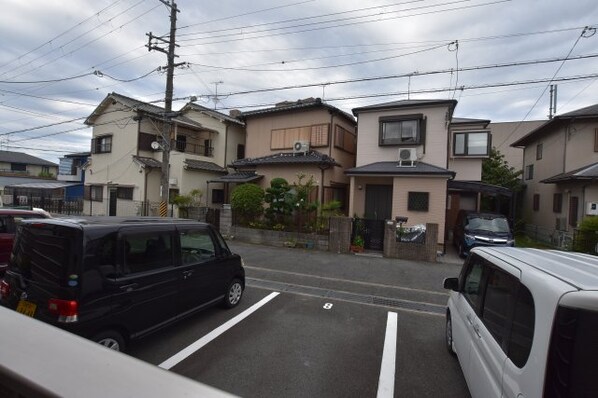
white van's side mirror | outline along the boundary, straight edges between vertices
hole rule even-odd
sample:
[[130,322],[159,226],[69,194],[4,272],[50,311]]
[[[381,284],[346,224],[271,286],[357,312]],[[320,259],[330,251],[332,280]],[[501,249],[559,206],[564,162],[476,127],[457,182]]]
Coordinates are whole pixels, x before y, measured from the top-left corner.
[[443,286],[445,289],[449,289],[454,291],[458,291],[459,289],[459,279],[455,277],[451,278],[446,278],[444,281]]

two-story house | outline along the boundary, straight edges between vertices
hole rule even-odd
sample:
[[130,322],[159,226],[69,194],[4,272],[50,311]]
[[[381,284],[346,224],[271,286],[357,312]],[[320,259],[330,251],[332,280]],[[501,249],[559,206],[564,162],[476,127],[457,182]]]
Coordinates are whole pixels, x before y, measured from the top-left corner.
[[[209,206],[213,201],[213,191],[208,191],[208,182],[227,173],[226,164],[232,155],[229,146],[235,148],[244,142],[243,122],[214,111],[210,111],[198,105],[188,104],[179,111],[169,115],[171,122],[166,143],[162,138],[165,113],[164,108],[111,92],[99,105],[84,123],[93,126],[91,156],[86,166],[86,214],[121,215],[156,215],[161,191],[160,182],[163,150],[170,150],[169,179],[169,196],[188,193],[197,188],[203,192],[202,202]],[[222,185],[212,184],[212,189],[223,189]]]
[[246,123],[247,141],[245,152],[245,158],[235,161],[231,164],[242,176],[259,184],[264,189],[269,187],[271,179],[279,177],[285,178],[290,184],[297,182],[298,173],[313,177],[318,189],[313,192],[313,198],[321,203],[327,203],[333,200],[340,201],[346,214],[348,207],[349,178],[344,174],[344,170],[355,165],[356,143],[356,123],[353,116],[316,98],[309,98],[297,101],[280,103],[273,107],[244,112],[239,116]]
[[28,154],[19,152],[7,151],[0,151],[0,174],[8,176],[29,177],[33,177],[50,178],[55,179],[58,171],[58,166],[57,164]]
[[480,183],[482,161],[490,155],[491,134],[487,127],[489,120],[453,118],[457,100],[404,100],[356,108],[352,110],[358,121],[357,166],[346,171],[351,180],[349,213],[368,219],[386,220],[401,217],[409,225],[436,223],[439,227],[438,245],[443,245],[449,237],[450,227],[449,219],[453,220],[458,209],[478,209],[480,204],[480,193],[489,188]]
[[556,116],[522,138],[514,142],[511,146],[523,148],[523,177],[526,187],[523,200],[523,215],[527,230],[532,236],[562,246],[572,237],[573,231],[583,217],[598,215],[598,105],[593,105]]

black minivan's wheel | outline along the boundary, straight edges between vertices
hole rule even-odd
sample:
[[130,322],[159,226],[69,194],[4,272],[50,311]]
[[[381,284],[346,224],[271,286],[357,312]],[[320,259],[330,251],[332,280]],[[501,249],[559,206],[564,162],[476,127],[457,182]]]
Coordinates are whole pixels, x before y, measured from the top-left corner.
[[456,354],[453,347],[452,325],[452,321],[450,311],[447,311],[446,316],[446,322],[445,337],[447,350],[448,350],[450,354],[454,355]]
[[243,292],[243,286],[241,280],[237,279],[233,279],[230,284],[229,284],[223,301],[223,305],[227,308],[232,308],[236,306],[240,302]]
[[124,339],[121,334],[117,332],[112,330],[108,330],[100,333],[94,336],[92,340],[105,347],[113,350],[122,352],[125,348],[125,344]]

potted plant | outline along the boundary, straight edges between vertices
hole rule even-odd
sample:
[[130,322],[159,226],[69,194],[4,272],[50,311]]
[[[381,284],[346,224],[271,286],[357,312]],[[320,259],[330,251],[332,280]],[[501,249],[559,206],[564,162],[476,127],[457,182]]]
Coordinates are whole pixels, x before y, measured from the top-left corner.
[[363,252],[364,250],[364,245],[365,243],[363,237],[360,235],[356,235],[354,238],[352,243],[350,249],[353,252]]

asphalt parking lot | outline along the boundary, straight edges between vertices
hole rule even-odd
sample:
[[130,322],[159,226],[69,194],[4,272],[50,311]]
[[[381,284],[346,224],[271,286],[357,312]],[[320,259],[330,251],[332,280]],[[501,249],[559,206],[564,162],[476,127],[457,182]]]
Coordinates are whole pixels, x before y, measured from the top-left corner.
[[236,395],[248,397],[423,397],[465,397],[469,396],[460,368],[455,358],[449,355],[444,345],[444,307],[448,294],[441,288],[444,277],[457,275],[460,269],[458,264],[408,262],[367,256],[344,255],[301,249],[276,248],[252,245],[231,241],[228,245],[245,259],[248,286],[241,304],[231,311],[212,308],[138,342],[131,346],[130,354],[146,361]]

